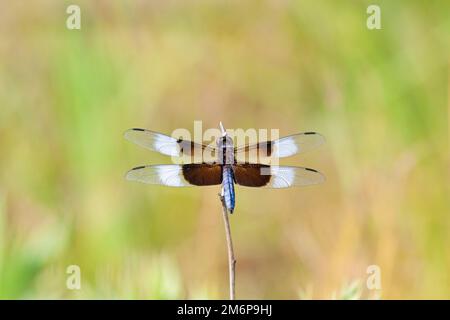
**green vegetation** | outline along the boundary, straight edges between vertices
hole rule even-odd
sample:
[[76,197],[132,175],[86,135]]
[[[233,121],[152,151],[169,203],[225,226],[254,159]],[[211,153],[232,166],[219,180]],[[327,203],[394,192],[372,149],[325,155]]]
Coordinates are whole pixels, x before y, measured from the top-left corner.
[[[237,298],[369,298],[373,295],[365,287],[367,265],[381,266],[382,298],[450,298],[450,239],[448,99],[449,5],[444,1],[377,1],[382,11],[382,30],[367,30],[366,23],[368,1],[129,1],[78,1],[82,14],[82,30],[67,30],[65,25],[67,3],[54,0],[24,4],[11,2],[0,19],[0,298],[227,298],[228,292],[226,246],[217,187],[176,189],[129,183],[122,176],[134,165],[168,163],[171,159],[152,153],[125,141],[121,134],[130,127],[142,127],[168,133],[178,127],[192,129],[193,120],[203,120],[203,128],[217,127],[219,120],[231,128],[279,128],[281,136],[301,131],[319,131],[327,138],[326,146],[308,155],[287,159],[284,164],[309,166],[324,172],[328,179],[324,185],[288,190],[258,190],[237,187],[237,208],[231,219],[237,262]],[[66,268],[73,263],[81,267],[81,291],[66,289]]]

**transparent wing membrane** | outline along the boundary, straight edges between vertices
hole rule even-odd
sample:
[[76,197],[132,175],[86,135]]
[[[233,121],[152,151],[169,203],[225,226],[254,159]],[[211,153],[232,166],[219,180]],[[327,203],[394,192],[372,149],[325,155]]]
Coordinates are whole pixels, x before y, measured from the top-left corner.
[[183,162],[200,163],[206,162],[207,163],[212,163],[216,161],[217,154],[214,147],[196,143],[191,141],[178,139],[156,132],[144,129],[134,128],[126,131],[124,135],[126,139],[140,146],[150,150],[158,152],[162,154],[174,157],[183,157]]
[[300,153],[307,152],[316,148],[323,144],[325,141],[324,137],[318,133],[314,132],[305,132],[292,135],[276,140],[262,142],[237,148],[235,153],[236,161],[240,163],[253,163],[257,162],[266,163],[270,163],[272,159],[288,157]]

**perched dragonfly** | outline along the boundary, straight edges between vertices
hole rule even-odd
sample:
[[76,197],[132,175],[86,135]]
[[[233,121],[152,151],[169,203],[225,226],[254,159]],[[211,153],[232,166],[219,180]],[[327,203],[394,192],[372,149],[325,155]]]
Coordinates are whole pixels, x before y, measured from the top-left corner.
[[293,186],[304,186],[322,183],[326,178],[315,169],[291,166],[277,166],[261,163],[253,163],[239,159],[248,159],[251,152],[257,151],[257,154],[281,158],[308,151],[324,143],[324,137],[315,132],[306,132],[287,136],[277,140],[267,141],[235,148],[232,139],[220,123],[222,136],[217,139],[215,146],[200,144],[187,140],[177,139],[160,133],[138,128],[129,129],[124,133],[125,138],[143,147],[165,155],[179,157],[186,156],[194,158],[195,154],[210,155],[203,157],[200,163],[154,165],[138,166],[127,172],[125,179],[150,184],[156,184],[175,187],[222,185],[221,193],[228,212],[233,213],[235,206],[235,195],[234,184],[251,187],[287,188]]

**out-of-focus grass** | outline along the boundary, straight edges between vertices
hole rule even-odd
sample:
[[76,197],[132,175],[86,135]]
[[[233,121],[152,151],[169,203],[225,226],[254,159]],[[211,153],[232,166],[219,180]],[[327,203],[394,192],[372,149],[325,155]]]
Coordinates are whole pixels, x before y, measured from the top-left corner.
[[[298,298],[302,288],[312,288],[307,298],[356,298],[350,278],[365,283],[367,265],[378,264],[382,271],[382,298],[450,298],[450,282],[448,174],[449,161],[448,118],[448,4],[441,1],[378,1],[382,9],[382,31],[369,31],[365,26],[367,1],[246,1],[185,1],[165,2],[79,1],[82,11],[82,30],[70,31],[65,28],[66,2],[50,0],[0,4],[0,298],[223,298],[227,296],[227,271],[225,243],[216,188],[173,189],[133,184],[123,180],[124,171],[137,164],[164,163],[171,160],[125,142],[121,135],[128,127],[145,127],[168,133],[179,126],[191,129],[194,120],[204,120],[204,128],[217,126],[219,119],[232,128],[279,128],[282,135],[312,130],[324,133],[328,144],[318,152],[286,160],[282,163],[318,168],[326,174],[328,182],[320,187],[286,190],[256,190],[237,187],[237,212],[231,218],[237,257],[237,292],[239,298]],[[81,266],[82,290],[72,292],[65,287],[67,266],[73,264]],[[361,299],[372,295],[362,289]]]

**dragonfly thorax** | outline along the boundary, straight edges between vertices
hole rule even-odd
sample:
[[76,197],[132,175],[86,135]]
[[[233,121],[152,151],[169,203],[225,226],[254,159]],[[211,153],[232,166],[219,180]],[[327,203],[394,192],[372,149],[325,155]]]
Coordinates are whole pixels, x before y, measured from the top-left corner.
[[220,137],[217,139],[218,155],[218,162],[221,164],[227,164],[229,165],[234,164],[234,144],[232,138],[227,135]]

